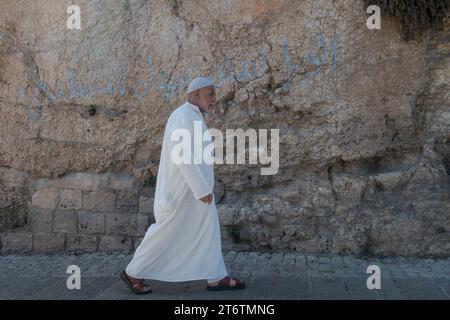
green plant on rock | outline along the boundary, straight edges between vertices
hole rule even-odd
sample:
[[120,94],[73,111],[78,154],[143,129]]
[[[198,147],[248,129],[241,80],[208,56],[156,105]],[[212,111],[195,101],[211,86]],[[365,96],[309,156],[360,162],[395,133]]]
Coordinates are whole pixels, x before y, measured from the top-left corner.
[[238,244],[242,242],[240,234],[241,228],[239,225],[233,224],[229,230],[230,236],[232,239],[233,243],[234,243]]
[[145,186],[150,187],[154,187],[156,184],[156,177],[154,176],[150,176],[146,179],[145,184]]
[[375,5],[380,7],[382,15],[388,15],[395,16],[400,18],[403,38],[406,40],[410,40],[426,28],[440,29],[444,21],[450,10],[450,0],[363,0],[366,6]]
[[124,0],[123,4],[124,10],[129,10],[130,8],[130,4],[128,0]]
[[97,106],[93,104],[90,104],[87,108],[87,112],[88,112],[90,116],[94,116],[96,114],[97,110]]

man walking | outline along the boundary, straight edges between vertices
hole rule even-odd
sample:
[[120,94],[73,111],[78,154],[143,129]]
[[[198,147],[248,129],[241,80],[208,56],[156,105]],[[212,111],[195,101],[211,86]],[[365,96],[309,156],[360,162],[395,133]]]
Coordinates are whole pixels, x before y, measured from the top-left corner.
[[[157,180],[154,205],[155,223],[150,226],[126,270],[122,272],[121,277],[133,292],[139,294],[150,293],[152,289],[144,283],[144,279],[150,279],[175,282],[205,279],[207,283],[207,290],[233,290],[245,288],[245,283],[241,280],[228,277],[222,254],[219,219],[213,195],[214,179],[214,164],[199,162],[193,151],[187,154],[190,163],[174,161],[174,133],[182,131],[190,133],[190,141],[186,144],[191,146],[190,150],[194,151],[194,124],[197,120],[202,126],[202,133],[208,130],[202,115],[211,111],[217,103],[214,84],[206,78],[201,77],[193,80],[188,87],[188,101],[176,109],[170,116],[166,125]],[[200,140],[203,144],[202,153],[205,145],[211,142]],[[186,150],[183,150],[183,158],[186,159]]]

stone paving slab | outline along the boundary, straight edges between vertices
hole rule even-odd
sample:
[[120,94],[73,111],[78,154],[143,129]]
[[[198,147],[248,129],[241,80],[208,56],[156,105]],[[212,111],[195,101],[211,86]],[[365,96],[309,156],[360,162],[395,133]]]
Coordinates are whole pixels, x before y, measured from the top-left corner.
[[[240,252],[231,251],[223,253],[230,275],[245,279],[248,286],[245,290],[218,292],[205,291],[206,282],[202,280],[173,283],[153,280],[147,280],[153,288],[153,293],[145,296],[133,295],[119,277],[120,272],[130,262],[133,255],[96,253],[74,255],[72,254],[0,255],[0,299],[94,299],[111,300],[142,299],[157,300],[162,299],[181,300],[191,300],[200,299],[213,300],[292,299],[296,300],[323,299],[439,299],[450,300],[450,259],[388,258],[390,259],[360,258],[349,256],[325,255],[304,255],[296,253]],[[78,265],[81,270],[81,290],[69,290],[65,284],[69,276],[66,272],[68,265]],[[368,290],[366,283],[369,276],[366,272],[367,267],[374,264],[381,268],[381,290]]]

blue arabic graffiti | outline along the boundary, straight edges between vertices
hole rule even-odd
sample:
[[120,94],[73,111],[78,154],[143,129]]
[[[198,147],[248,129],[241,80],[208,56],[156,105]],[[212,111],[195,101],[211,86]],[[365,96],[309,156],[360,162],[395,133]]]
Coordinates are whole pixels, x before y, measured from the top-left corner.
[[[41,79],[37,88],[28,84],[28,90],[23,87],[19,88],[18,97],[21,102],[31,95],[32,99],[36,100],[39,95],[53,101],[57,99],[68,99],[76,97],[91,97],[107,95],[115,95],[124,96],[128,93],[138,98],[145,98],[151,91],[162,93],[163,97],[168,101],[184,93],[193,76],[192,70],[183,71],[171,77],[165,70],[155,70],[152,56],[148,54],[146,62],[146,79],[139,79],[133,84],[127,83],[127,63],[116,64],[114,68],[108,67],[102,77],[107,83],[100,86],[91,82],[83,83],[74,69],[67,67],[66,76],[66,85],[64,86],[60,79],[56,79],[53,88]],[[284,58],[288,73],[282,88],[289,91],[294,85],[307,86],[310,80],[320,75],[323,70],[323,66],[328,67],[335,72],[337,65],[337,37],[335,33],[330,40],[326,35],[322,34],[317,48],[305,50],[304,55],[297,47],[295,58],[291,54],[287,37],[282,38],[282,43]],[[227,55],[223,55],[223,64],[213,64],[212,67],[216,74],[211,77],[219,88],[234,82],[250,81],[261,77],[269,71],[269,66],[266,48],[260,48],[257,61],[243,61],[239,67],[234,66]],[[300,77],[296,77],[301,70],[301,61],[305,70],[313,70],[301,73]]]

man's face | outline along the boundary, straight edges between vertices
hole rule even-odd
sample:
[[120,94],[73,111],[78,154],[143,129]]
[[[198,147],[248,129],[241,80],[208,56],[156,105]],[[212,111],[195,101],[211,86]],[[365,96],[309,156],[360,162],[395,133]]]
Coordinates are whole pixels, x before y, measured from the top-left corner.
[[202,112],[211,112],[214,108],[216,104],[217,103],[215,90],[213,86],[209,86],[211,87],[200,88],[196,94],[197,106],[199,107]]

